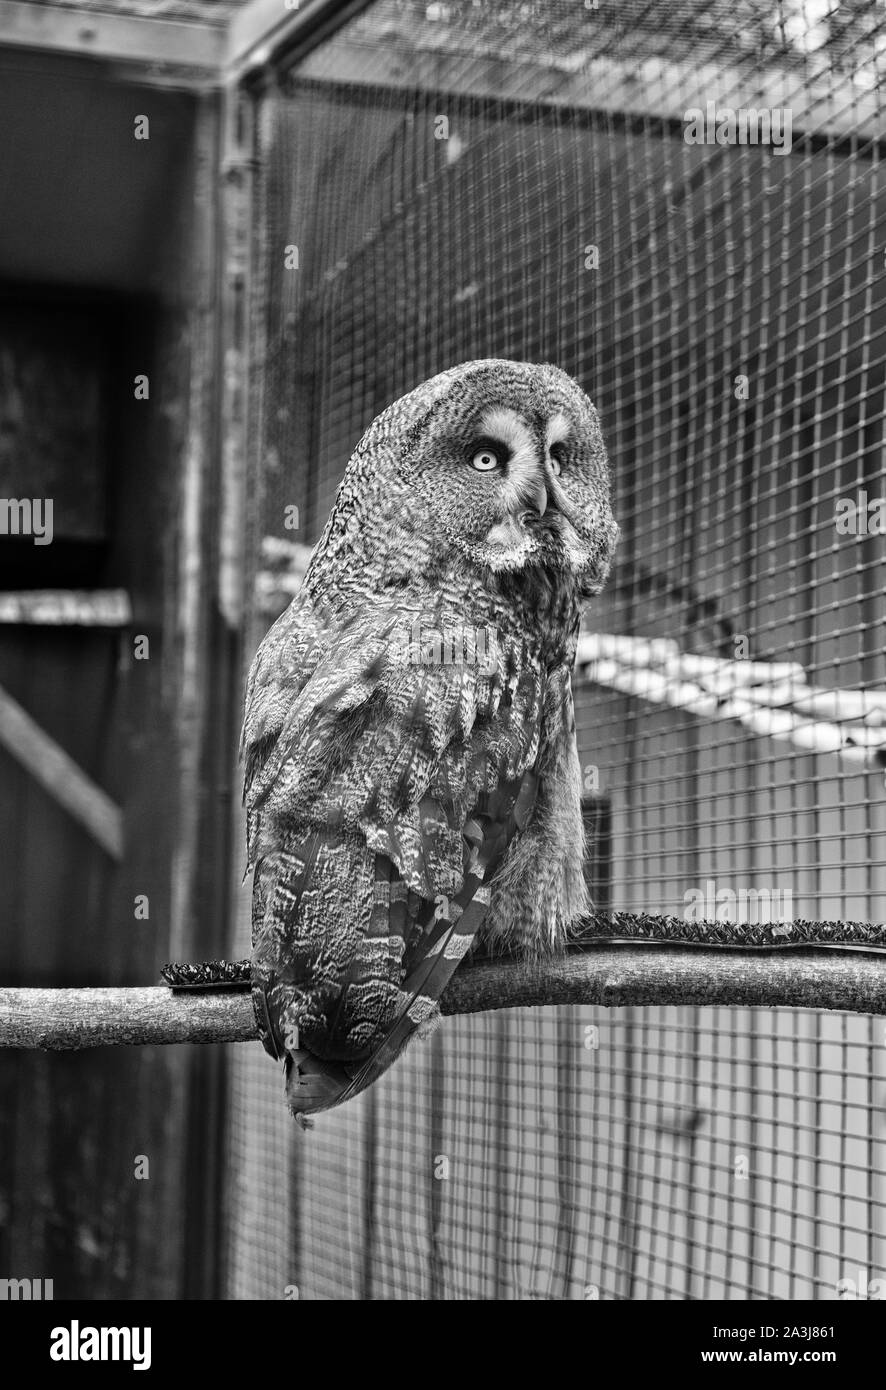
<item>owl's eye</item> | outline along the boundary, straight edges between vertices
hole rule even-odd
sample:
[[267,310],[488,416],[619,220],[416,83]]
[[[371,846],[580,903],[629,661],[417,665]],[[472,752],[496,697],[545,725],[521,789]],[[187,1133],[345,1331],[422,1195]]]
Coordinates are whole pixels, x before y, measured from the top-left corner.
[[551,470],[557,478],[561,475],[563,463],[565,458],[565,447],[561,444],[556,443],[551,446],[550,451]]
[[474,452],[471,459],[471,464],[474,469],[481,472],[489,472],[495,470],[504,462],[503,451],[497,446],[487,443],[482,443]]

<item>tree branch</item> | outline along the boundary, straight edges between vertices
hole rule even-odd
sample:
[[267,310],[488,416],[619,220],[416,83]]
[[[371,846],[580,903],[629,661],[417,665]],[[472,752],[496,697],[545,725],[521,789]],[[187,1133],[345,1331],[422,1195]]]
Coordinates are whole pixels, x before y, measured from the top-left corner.
[[[794,1006],[886,1015],[886,952],[811,947],[777,950],[638,944],[580,947],[559,958],[537,964],[497,959],[461,967],[442,1000],[443,1014],[467,1014],[500,1008],[576,1004],[604,1007],[651,1004],[780,1007]],[[257,1038],[251,1000],[246,990],[180,992],[157,988],[0,989],[0,1047],[68,1050],[98,1046],[251,1041]]]

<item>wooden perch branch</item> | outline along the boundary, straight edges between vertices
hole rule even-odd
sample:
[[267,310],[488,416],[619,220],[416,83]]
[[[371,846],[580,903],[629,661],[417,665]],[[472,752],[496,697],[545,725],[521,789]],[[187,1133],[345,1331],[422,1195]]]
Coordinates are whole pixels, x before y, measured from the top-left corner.
[[[810,948],[776,951],[629,944],[578,949],[559,959],[538,965],[502,960],[464,966],[453,979],[441,1004],[448,1015],[481,1012],[499,1008],[575,1004],[607,1007],[656,1004],[689,1005],[796,1006],[886,1015],[886,953]],[[97,1046],[251,1041],[257,1038],[250,996],[246,990],[185,993],[158,988],[0,989],[0,1047],[70,1050]]]
[[0,989],[0,1047],[70,1050],[108,1045],[123,1046],[129,1045],[249,1041],[257,1036],[249,991],[231,991],[180,993],[165,987],[140,987],[136,988]]

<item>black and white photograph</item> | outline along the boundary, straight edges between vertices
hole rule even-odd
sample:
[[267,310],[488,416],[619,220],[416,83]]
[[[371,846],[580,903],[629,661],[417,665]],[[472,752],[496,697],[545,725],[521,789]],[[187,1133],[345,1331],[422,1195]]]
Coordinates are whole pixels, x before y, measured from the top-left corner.
[[[250,1302],[609,1302],[647,1305],[623,1327],[647,1371],[707,1374],[704,1363],[849,1366],[877,1318],[845,1304],[886,1300],[886,188],[886,3],[862,0],[2,0],[0,31],[0,1319],[37,1318],[26,1365],[163,1371],[181,1357],[187,1305],[217,1305],[191,1327],[186,1373],[307,1374],[318,1329],[297,1305],[260,1324]],[[602,1336],[593,1307],[578,1326]]]

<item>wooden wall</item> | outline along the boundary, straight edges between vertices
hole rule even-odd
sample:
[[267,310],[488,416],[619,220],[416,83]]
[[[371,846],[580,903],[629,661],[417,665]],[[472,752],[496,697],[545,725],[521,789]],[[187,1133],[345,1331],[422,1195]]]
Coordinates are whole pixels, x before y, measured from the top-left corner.
[[[0,538],[0,580],[4,587],[123,588],[131,597],[133,623],[124,630],[21,626],[0,628],[0,683],[123,810],[124,852],[114,863],[7,751],[0,751],[0,979],[14,985],[120,985],[153,983],[171,955],[213,954],[219,917],[217,864],[227,861],[227,803],[220,807],[213,750],[233,742],[225,678],[229,641],[217,613],[217,190],[219,135],[217,100],[103,82],[96,68],[67,66],[54,85],[48,73],[26,133],[42,160],[20,196],[19,217],[64,191],[80,240],[69,246],[61,205],[30,247],[6,242],[4,301],[31,324],[29,424],[5,451],[8,467],[44,486],[38,448],[55,459],[57,496],[71,501],[67,536],[56,504],[59,540],[41,550]],[[0,1275],[54,1279],[55,1298],[170,1298],[208,1295],[216,1284],[215,1254],[218,1052],[181,1048],[140,1048],[60,1054],[7,1053],[0,1056]],[[98,464],[71,425],[72,414],[88,415],[101,449]],[[22,348],[11,332],[0,332],[0,359],[14,367]],[[151,142],[133,142],[133,116],[151,116]],[[75,113],[79,123],[73,153],[61,137]],[[135,377],[149,377],[149,400],[135,399]],[[135,917],[135,896],[149,898],[149,919]],[[109,282],[101,283],[101,237],[106,239]],[[149,639],[149,659],[135,660],[137,636]],[[11,373],[0,417],[9,419]],[[95,211],[95,184],[110,191]],[[33,401],[43,399],[43,419],[34,419]],[[84,404],[84,372],[94,392]],[[53,387],[38,391],[41,371]]]

